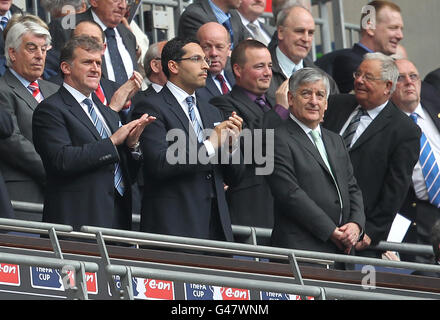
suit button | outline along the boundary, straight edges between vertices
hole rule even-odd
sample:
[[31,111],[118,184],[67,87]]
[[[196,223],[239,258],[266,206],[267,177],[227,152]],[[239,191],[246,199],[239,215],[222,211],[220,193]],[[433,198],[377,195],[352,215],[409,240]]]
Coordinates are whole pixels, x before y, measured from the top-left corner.
[[210,180],[212,178],[212,174],[208,174],[206,177],[207,180]]
[[414,209],[417,205],[416,202],[412,202],[414,203],[411,203],[411,205]]
[[414,222],[413,225],[414,227],[417,226],[416,222]]

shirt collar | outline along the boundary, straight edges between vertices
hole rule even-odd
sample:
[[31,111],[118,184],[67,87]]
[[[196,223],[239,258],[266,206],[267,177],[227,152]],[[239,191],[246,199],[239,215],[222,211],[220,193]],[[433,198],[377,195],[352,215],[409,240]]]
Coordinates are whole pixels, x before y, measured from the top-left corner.
[[357,43],[357,44],[368,52],[371,53],[375,52],[374,51],[370,49],[360,42]]
[[[11,68],[9,68],[9,69],[14,76],[22,83],[24,87],[28,88],[28,87],[31,82],[24,78],[13,69]],[[38,80],[35,81],[38,83]]]
[[170,81],[167,81],[166,85],[171,92],[180,104],[185,103],[186,103],[185,99],[189,96],[192,96],[194,99],[194,103],[197,104],[195,92],[194,93],[190,95],[182,89]]
[[[365,110],[373,121],[377,116],[385,107],[388,103],[389,101],[387,100],[386,102],[382,104],[377,107],[370,110]],[[359,107],[360,109],[360,106]]]
[[303,123],[299,120],[291,113],[290,114],[290,118],[297,123],[306,134],[306,135],[310,136],[309,135],[312,130],[318,131],[319,135],[322,136],[321,133],[320,125],[319,125],[314,129],[312,129]]
[[291,78],[290,77],[295,66],[299,66],[299,69],[303,68],[303,58],[297,65],[291,60],[280,50],[278,46],[276,48],[276,56],[278,60],[279,65],[281,69],[287,78]]
[[208,0],[208,2],[212,9],[219,23],[222,24],[231,17],[230,13],[229,12],[227,13],[224,12],[216,5],[210,0]]
[[89,96],[86,96],[80,92],[76,89],[64,82],[63,81],[63,86],[66,88],[79,104],[83,103],[84,99],[88,98],[89,99],[93,101],[91,93]]

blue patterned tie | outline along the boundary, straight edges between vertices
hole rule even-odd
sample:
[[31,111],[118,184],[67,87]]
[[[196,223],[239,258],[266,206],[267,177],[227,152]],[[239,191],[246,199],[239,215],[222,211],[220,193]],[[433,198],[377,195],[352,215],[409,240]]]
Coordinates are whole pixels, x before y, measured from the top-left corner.
[[[107,132],[105,129],[104,125],[101,120],[98,116],[91,100],[89,99],[84,99],[84,104],[86,104],[93,123],[98,132],[100,136],[104,139],[109,137]],[[122,179],[122,175],[119,163],[115,163],[114,185],[115,187],[121,196],[124,194],[124,185]]]
[[111,63],[114,71],[115,78],[115,82],[116,82],[122,85],[128,80],[127,74],[120,53],[118,49],[116,40],[115,36],[115,32],[113,28],[107,28],[105,31],[109,53],[111,59]]
[[227,20],[223,22],[223,26],[227,29],[230,34],[231,50],[234,48],[234,38],[233,40],[234,34],[230,20],[230,18],[227,19]]
[[190,96],[189,96],[185,99],[188,106],[188,111],[191,122],[199,142],[202,143],[203,141],[203,134],[201,126],[195,114],[194,105],[194,97]]
[[4,30],[6,26],[8,23],[9,19],[7,17],[3,16],[0,21],[0,25],[2,30]]
[[[440,208],[440,172],[433,152],[429,142],[422,130],[420,142],[420,152],[419,161],[422,168],[422,172],[425,179],[426,186],[428,192],[429,202],[438,208]],[[412,113],[410,116],[413,121],[417,124],[418,115],[416,113]]]

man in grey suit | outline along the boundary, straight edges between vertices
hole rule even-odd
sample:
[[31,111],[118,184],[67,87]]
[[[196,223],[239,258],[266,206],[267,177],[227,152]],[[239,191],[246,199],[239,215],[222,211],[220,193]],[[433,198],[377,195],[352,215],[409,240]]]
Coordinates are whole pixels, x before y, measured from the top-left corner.
[[47,29],[37,23],[29,21],[16,22],[9,30],[5,42],[6,61],[9,68],[0,80],[0,108],[10,113],[13,119],[14,131],[10,137],[1,141],[0,146],[0,169],[4,176],[11,200],[43,203],[43,188],[45,184],[45,173],[41,159],[35,150],[32,137],[32,117],[34,110],[40,101],[48,97],[57,91],[58,85],[39,79],[43,74],[47,49],[51,42],[51,38]]
[[267,177],[274,199],[274,225],[271,240],[273,246],[333,253],[349,253],[361,236],[365,221],[362,194],[356,182],[348,153],[340,136],[325,129],[320,126],[327,104],[328,94],[330,90],[329,81],[325,73],[317,68],[304,68],[295,73],[289,80],[288,102],[291,114],[289,119],[275,130],[275,142],[274,173]]
[[64,45],[71,37],[71,35],[76,25],[83,21],[94,21],[100,25],[105,34],[106,40],[106,48],[103,56],[102,77],[116,82],[121,85],[131,78],[134,70],[138,70],[136,51],[137,45],[136,39],[132,32],[121,23],[123,17],[126,9],[126,1],[96,0],[89,0],[91,8],[82,13],[55,19],[49,24],[50,30],[53,40],[54,49],[60,51]]
[[239,8],[238,9],[238,13],[244,26],[248,29],[254,39],[259,41],[263,43],[267,46],[270,42],[273,35],[276,29],[272,26],[268,24],[263,23],[257,19],[263,14],[266,7],[266,0],[242,0]]
[[239,43],[239,42],[252,36],[243,25],[239,16],[235,9],[239,7],[241,0],[196,0],[186,8],[179,20],[178,35],[181,38],[196,38],[197,30],[204,24],[208,22],[217,22],[223,25],[229,31],[231,38],[231,49]]

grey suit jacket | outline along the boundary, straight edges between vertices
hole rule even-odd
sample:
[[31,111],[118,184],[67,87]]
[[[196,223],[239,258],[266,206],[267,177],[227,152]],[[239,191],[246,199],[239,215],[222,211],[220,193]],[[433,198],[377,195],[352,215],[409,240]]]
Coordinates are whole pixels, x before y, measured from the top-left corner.
[[[45,182],[45,173],[41,159],[35,150],[32,137],[32,119],[33,113],[38,103],[32,95],[8,69],[4,76],[0,78],[0,108],[7,111],[11,114],[14,126],[14,132],[10,137],[1,141],[0,146],[0,169],[3,174],[6,184],[19,181],[37,185],[41,188]],[[39,80],[40,91],[45,99],[58,90],[58,86],[50,82],[43,80]],[[16,194],[9,189],[11,199],[21,199],[27,195],[22,194]]]
[[[197,0],[187,7],[180,17],[178,29],[178,36],[184,38],[192,38],[196,39],[196,34],[199,28],[204,24],[208,22],[218,22],[216,17],[208,1],[209,0]],[[230,10],[231,18],[231,22],[234,35],[233,43],[235,48],[239,42],[250,37],[252,37],[248,30],[244,27],[236,10]]]
[[329,239],[335,228],[350,222],[355,222],[363,229],[365,220],[362,194],[353,175],[353,170],[348,153],[340,136],[321,127],[323,142],[326,148],[330,165],[338,185],[343,204],[341,224],[339,222],[341,210],[338,192],[328,169],[315,146],[298,124],[290,118],[275,130],[275,145],[274,170],[273,174],[267,177],[274,199],[274,226],[271,239],[272,245],[297,249],[337,253],[341,253],[334,243]]

